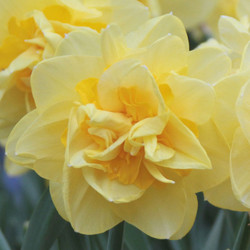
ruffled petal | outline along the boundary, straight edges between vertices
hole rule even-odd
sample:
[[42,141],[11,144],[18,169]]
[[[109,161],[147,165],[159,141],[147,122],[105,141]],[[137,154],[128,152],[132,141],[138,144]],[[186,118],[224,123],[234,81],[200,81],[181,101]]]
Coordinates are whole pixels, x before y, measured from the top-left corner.
[[[100,170],[96,171],[95,169],[87,168],[83,168],[82,171],[83,171],[83,175],[88,184],[107,200],[111,202],[118,203],[125,203],[130,202],[137,199],[141,197],[144,192],[145,191],[132,184],[128,185],[127,184],[123,184],[120,182],[116,180],[110,180],[107,174]],[[133,169],[133,166],[131,166],[131,169]],[[135,170],[138,167],[134,167]],[[133,164],[132,161],[131,164]]]

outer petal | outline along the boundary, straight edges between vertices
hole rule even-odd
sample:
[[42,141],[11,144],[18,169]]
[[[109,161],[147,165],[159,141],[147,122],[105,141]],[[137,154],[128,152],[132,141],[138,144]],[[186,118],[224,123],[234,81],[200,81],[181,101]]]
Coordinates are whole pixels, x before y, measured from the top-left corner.
[[108,67],[120,59],[125,56],[127,48],[126,47],[126,42],[124,37],[118,25],[113,24],[108,26],[105,30],[103,30],[101,37],[101,44],[104,61],[107,67]]
[[33,94],[38,110],[42,110],[49,106],[61,102],[69,100],[73,101],[80,100],[78,94],[74,89],[77,83],[85,79],[92,77],[99,77],[103,69],[103,65],[101,59],[97,57],[77,56],[66,56],[62,57],[58,57],[47,60],[39,64],[32,74],[31,79]]
[[195,193],[191,192],[190,191],[188,187],[186,187],[186,191],[187,199],[186,209],[184,219],[182,225],[178,231],[172,236],[171,235],[171,240],[177,240],[181,238],[189,232],[192,227],[194,223],[198,207],[198,202]]
[[25,97],[24,93],[19,90],[15,87],[11,87],[13,88],[8,89],[3,96],[0,101],[0,138],[6,138],[9,134],[13,128],[14,126],[26,112],[25,105],[24,106],[25,101]]
[[123,220],[113,213],[110,207],[111,203],[107,201],[99,194],[88,185],[85,180],[80,169],[76,169],[65,166],[64,173],[64,181],[63,190],[65,206],[68,217],[75,231],[84,234],[96,234],[101,233],[113,227],[117,224]]
[[120,203],[129,203],[132,201],[137,199],[143,195],[144,192],[145,191],[132,184],[130,185],[125,185],[116,180],[110,180],[107,174],[100,170],[96,171],[95,169],[89,168],[83,168],[82,171],[83,171],[83,175],[88,184],[107,200],[111,202]]
[[176,75],[172,75],[166,79],[166,80],[170,87],[173,95],[173,99],[170,105],[171,110],[179,117],[190,120],[196,124],[202,124],[206,122],[210,118],[214,104],[215,94],[213,88],[208,84],[200,80],[183,76]]
[[41,115],[37,114],[37,110],[32,111],[22,118],[10,134],[6,147],[7,155],[13,160],[23,165],[34,164],[30,166],[40,175],[45,178],[56,181],[60,180],[62,172],[64,153],[65,150],[61,142],[61,136],[67,125],[67,119],[69,111],[71,107],[70,104],[60,103],[59,105],[52,107]]
[[6,173],[10,176],[18,176],[23,174],[28,171],[28,168],[26,168],[22,166],[18,165],[11,161],[6,157],[4,159],[4,166]]
[[185,45],[181,39],[176,36],[168,35],[158,40],[150,46],[147,49],[143,56],[142,60],[149,68],[153,75],[159,78],[167,74],[171,71],[177,72],[186,66],[187,60],[187,53]]
[[236,108],[237,116],[239,120],[241,127],[242,130],[249,143],[250,143],[250,79],[243,87],[241,90],[239,97],[236,104]]
[[250,66],[250,41],[249,41],[245,48],[243,52],[243,55],[241,63],[240,70],[245,71],[245,70],[249,70]]
[[233,135],[235,130],[238,126],[238,120],[236,116],[235,107],[236,101],[239,95],[241,87],[244,85],[249,78],[249,75],[243,72],[243,73],[233,75],[223,79],[214,86],[216,94],[216,102],[213,117],[215,123],[220,132],[225,138],[228,144],[231,145]]
[[202,145],[206,151],[211,161],[212,165],[212,169],[199,171],[200,170],[193,170],[185,179],[187,186],[191,186],[194,188],[194,192],[200,192],[215,186],[224,181],[229,175],[229,165],[230,151],[228,146],[225,140],[211,119],[205,124],[199,127],[199,139]]
[[224,51],[216,48],[212,48],[206,47],[208,48],[199,48],[194,50],[190,52],[188,60],[188,76],[199,79],[212,84],[219,80],[230,72],[231,68],[231,62],[230,58],[226,55]]
[[250,144],[249,142],[244,135],[241,129],[239,128],[235,133],[231,151],[231,179],[233,190],[236,196],[236,198],[242,202],[242,204],[249,208],[250,208],[250,166],[250,160],[249,156],[250,148]]
[[229,209],[235,211],[247,211],[248,209],[241,204],[239,200],[236,199],[231,186],[230,178],[227,178],[225,181],[218,185],[204,192],[205,198],[207,200],[212,204],[217,207],[219,207],[225,209]]
[[[119,204],[113,207],[113,210],[126,221],[130,223],[152,237],[163,239],[169,238],[173,236],[181,227],[186,213],[187,198],[185,190],[181,183],[175,184],[168,184],[160,188],[152,187],[144,193],[144,195],[139,199],[135,201],[129,203],[123,204]],[[177,235],[180,237],[184,235]]]
[[65,37],[57,48],[55,55],[58,56],[70,55],[87,56],[101,56],[100,39],[100,37],[98,33],[93,30],[89,29],[84,29],[83,27],[83,29],[71,32]]
[[49,188],[51,197],[54,204],[58,212],[62,217],[63,219],[68,221],[68,217],[66,212],[64,199],[63,188],[63,184],[61,183],[59,183],[51,181],[49,183]]
[[134,48],[141,47],[145,47],[151,44],[152,44],[159,39],[166,36],[166,35],[171,34],[180,37],[183,41],[187,50],[189,46],[186,31],[181,21],[176,17],[170,14],[162,16],[151,19],[144,24],[139,27],[136,31],[132,32],[127,35],[127,43],[130,45],[128,46]]
[[241,53],[248,42],[250,38],[250,34],[247,28],[248,27],[243,26],[239,21],[231,17],[222,16],[219,21],[218,26],[219,24],[219,31],[221,38],[222,41],[230,48],[234,51]]

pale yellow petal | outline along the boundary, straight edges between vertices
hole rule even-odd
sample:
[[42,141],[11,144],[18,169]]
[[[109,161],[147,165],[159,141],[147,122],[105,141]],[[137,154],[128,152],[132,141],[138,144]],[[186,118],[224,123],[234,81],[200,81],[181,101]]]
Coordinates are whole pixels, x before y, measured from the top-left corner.
[[[144,5],[137,1],[131,0],[111,0],[110,2],[113,10],[112,17],[110,23],[117,23],[122,29],[125,34],[136,29],[137,29],[137,27],[145,22],[149,19],[150,15],[149,10]],[[103,1],[97,5],[99,6],[101,5]]]
[[172,71],[177,72],[186,66],[187,62],[187,53],[184,42],[180,38],[172,35],[168,35],[162,38],[161,38],[148,47],[142,59],[143,63],[148,66],[153,75],[159,78],[167,74]]
[[241,127],[242,130],[249,143],[250,143],[250,81],[248,81],[243,87],[240,92],[240,94],[237,100],[236,107],[237,116],[239,120]]
[[238,16],[241,17],[247,16],[250,17],[250,5],[248,0],[240,0],[238,1],[237,12]]
[[210,48],[206,47],[208,48],[198,48],[194,50],[193,50],[189,53],[188,62],[188,76],[202,80],[211,84],[216,82],[229,73],[231,69],[231,61],[230,59],[223,50],[216,48]]
[[241,60],[240,70],[244,71],[247,70],[245,71],[249,70],[250,66],[250,41],[249,41],[245,48],[243,52],[242,61]]
[[16,153],[16,145],[19,139],[23,133],[27,131],[34,121],[35,120],[37,119],[38,115],[37,111],[35,110],[30,112],[20,120],[11,132],[8,138],[8,140],[6,144],[6,153],[9,159],[18,164],[24,165],[28,167],[28,165],[34,162],[34,158],[27,158],[24,156],[18,156]]
[[202,81],[197,79],[184,76],[172,75],[166,79],[171,89],[173,96],[172,102],[170,103],[170,107],[173,112],[179,117],[189,120],[197,124],[201,124],[206,122],[210,117],[212,113],[215,98],[215,94],[213,88],[208,84]]
[[[208,158],[207,154],[201,145],[199,141],[191,131],[175,116],[171,114],[167,125],[165,129],[166,139],[166,143],[172,147],[175,151],[174,156],[168,160],[162,162],[162,165],[172,168],[181,168],[186,169],[190,168],[205,169],[210,169],[211,167],[210,159]],[[164,143],[165,138],[163,133],[162,143]]]
[[118,25],[112,24],[102,31],[101,38],[101,46],[104,60],[106,67],[110,67],[109,66],[125,57],[127,50],[125,38],[123,35],[121,30]]
[[177,36],[183,40],[186,50],[189,47],[188,42],[186,31],[183,25],[183,24],[177,17],[170,14],[154,18],[151,19],[144,24],[139,27],[136,31],[132,32],[127,35],[127,43],[130,45],[128,46],[134,48],[141,47],[145,47],[152,44],[159,39],[164,37],[169,34]]
[[219,21],[219,30],[221,39],[228,47],[237,52],[241,54],[244,49],[244,48],[249,41],[250,37],[250,34],[247,28],[237,20],[231,17],[222,16]]
[[189,232],[193,225],[195,221],[197,211],[198,207],[198,203],[196,195],[191,191],[190,191],[188,187],[185,187],[186,193],[186,201],[187,201],[184,219],[182,224],[180,228],[170,239],[173,240],[177,240],[181,238],[187,234]]
[[63,192],[66,211],[70,222],[75,231],[84,234],[96,234],[104,232],[109,229],[113,227],[117,224],[123,220],[118,216],[117,216],[112,212],[111,207],[112,204],[106,200],[99,194],[87,184],[84,178],[80,169],[76,169],[70,168],[66,166],[64,172],[64,179]]
[[71,32],[72,33],[67,34],[58,47],[55,53],[56,56],[72,55],[89,56],[101,56],[100,39],[100,38],[99,34],[95,31],[91,29],[83,28],[83,29]]
[[13,128],[14,126],[26,113],[25,104],[24,106],[25,101],[25,97],[24,93],[19,90],[14,86],[6,91],[2,98],[0,100],[0,138],[7,138],[7,137]]
[[83,175],[88,184],[107,200],[111,202],[118,203],[125,203],[130,202],[137,199],[143,195],[144,192],[145,191],[132,184],[129,185],[123,184],[117,180],[110,180],[107,174],[102,171],[96,171],[95,169],[87,168],[83,168],[82,171],[83,171]]
[[51,198],[57,210],[60,215],[64,220],[68,221],[68,217],[66,211],[64,201],[63,188],[63,184],[61,183],[50,181],[49,183],[49,187]]
[[206,151],[211,161],[212,165],[212,169],[208,170],[193,170],[185,179],[188,186],[192,186],[195,192],[200,192],[217,185],[225,180],[229,175],[229,165],[230,151],[228,146],[225,140],[213,122],[210,119],[207,123],[199,127],[199,140]]
[[232,190],[231,181],[230,183],[230,178],[228,178],[220,184],[204,192],[205,199],[213,205],[224,209],[229,209],[235,211],[247,211],[248,209],[241,204],[236,198]]
[[235,107],[236,101],[239,95],[241,87],[244,85],[249,78],[248,74],[244,73],[235,74],[223,79],[214,86],[216,94],[216,100],[214,112],[213,119],[217,128],[218,128],[220,132],[225,138],[228,144],[231,145],[233,135],[235,130],[238,126],[238,120],[236,116]]
[[31,77],[31,81],[34,99],[39,110],[45,109],[46,107],[60,102],[69,100],[73,101],[80,100],[78,94],[74,89],[78,82],[91,77],[99,77],[103,69],[103,65],[101,59],[97,57],[79,56],[64,56],[62,57],[58,57],[47,60],[40,63],[34,71]]
[[[186,198],[186,193],[184,188],[180,182],[175,184],[167,184],[166,186],[158,188],[152,187],[144,193],[144,195],[139,199],[135,201],[124,204],[118,204],[113,208],[116,213],[129,223],[135,226],[150,236],[160,239],[167,239],[174,235],[180,228],[184,220],[187,202]],[[182,237],[183,235],[178,236]]]
[[241,129],[239,128],[238,128],[234,136],[231,152],[231,177],[232,187],[237,199],[242,202],[243,205],[249,208],[250,208],[250,170],[250,159],[249,155],[250,149],[250,144],[249,142],[244,135]]

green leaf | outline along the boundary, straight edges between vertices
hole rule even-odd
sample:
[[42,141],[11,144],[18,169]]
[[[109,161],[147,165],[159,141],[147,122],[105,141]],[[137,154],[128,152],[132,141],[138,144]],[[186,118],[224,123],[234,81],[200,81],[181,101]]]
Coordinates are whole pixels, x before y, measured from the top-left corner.
[[133,249],[140,250],[153,250],[153,248],[151,248],[150,240],[149,237],[138,229],[129,224],[124,222],[125,224],[124,240],[125,244],[125,249],[130,250],[135,250]]
[[57,212],[52,202],[48,189],[44,193],[35,210],[32,215],[27,232],[25,236],[23,244],[21,250],[41,250],[50,249],[50,248],[65,226],[67,222],[63,220]]
[[124,221],[113,228],[109,230],[108,240],[107,249],[108,250],[118,250],[122,249],[123,245],[123,237],[124,225]]
[[203,249],[206,250],[216,249],[220,249],[220,246],[222,235],[224,223],[224,211],[222,210],[220,210],[217,217],[213,227],[212,228],[212,229],[205,244]]
[[76,234],[69,223],[65,226],[65,227],[63,231],[60,235],[58,239],[58,243],[59,247],[60,250],[76,250],[87,249],[91,249],[91,246],[88,237],[86,236],[84,242],[81,238],[84,236],[80,236],[77,232]]
[[232,250],[246,250],[250,249],[250,228],[248,224],[249,220],[248,218],[248,214],[246,213],[245,213],[242,218],[240,226],[234,243]]
[[2,233],[1,229],[0,231],[0,249],[3,250],[11,250],[11,249],[7,241]]

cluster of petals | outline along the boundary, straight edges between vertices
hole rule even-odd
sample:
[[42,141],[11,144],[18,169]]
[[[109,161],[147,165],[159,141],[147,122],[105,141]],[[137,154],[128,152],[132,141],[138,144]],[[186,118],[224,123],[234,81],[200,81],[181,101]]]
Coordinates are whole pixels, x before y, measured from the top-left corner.
[[[210,202],[216,206],[233,210],[245,211],[249,211],[250,207],[250,170],[249,165],[250,159],[249,155],[250,149],[250,94],[250,12],[249,5],[246,5],[247,1],[245,1],[245,5],[242,6],[238,20],[231,17],[224,16],[220,18],[219,25],[219,31],[221,43],[211,40],[201,46],[210,47],[221,47],[225,52],[231,58],[232,64],[231,74],[227,77],[223,78],[214,85],[214,89],[216,93],[216,100],[210,126],[212,123],[214,128],[210,127],[209,137],[220,137],[224,142],[224,147],[217,143],[213,145],[218,151],[224,149],[225,155],[220,159],[224,159],[225,180],[217,186],[205,192],[206,197]],[[221,164],[219,161],[217,164]]]
[[[0,49],[0,135],[4,143],[7,137],[6,154],[13,163],[32,169],[49,182],[52,199],[60,215],[71,224],[75,231],[85,234],[95,234],[103,232],[125,220],[152,237],[178,239],[184,236],[193,226],[197,210],[196,193],[203,191],[210,202],[219,206],[239,210],[249,209],[249,159],[248,152],[250,148],[250,105],[249,60],[250,54],[248,16],[243,13],[240,21],[226,16],[220,20],[220,31],[223,44],[212,39],[190,52],[185,27],[178,17],[171,14],[150,18],[159,14],[161,1],[109,0],[86,0],[83,5],[81,0],[39,1],[13,1],[12,13],[17,13],[15,18],[9,18],[7,9],[11,7],[6,2],[1,21],[8,29],[3,29],[0,38],[2,42]],[[20,2],[24,2],[25,9],[28,14],[20,12]],[[216,1],[204,1],[209,3],[210,9]]]

